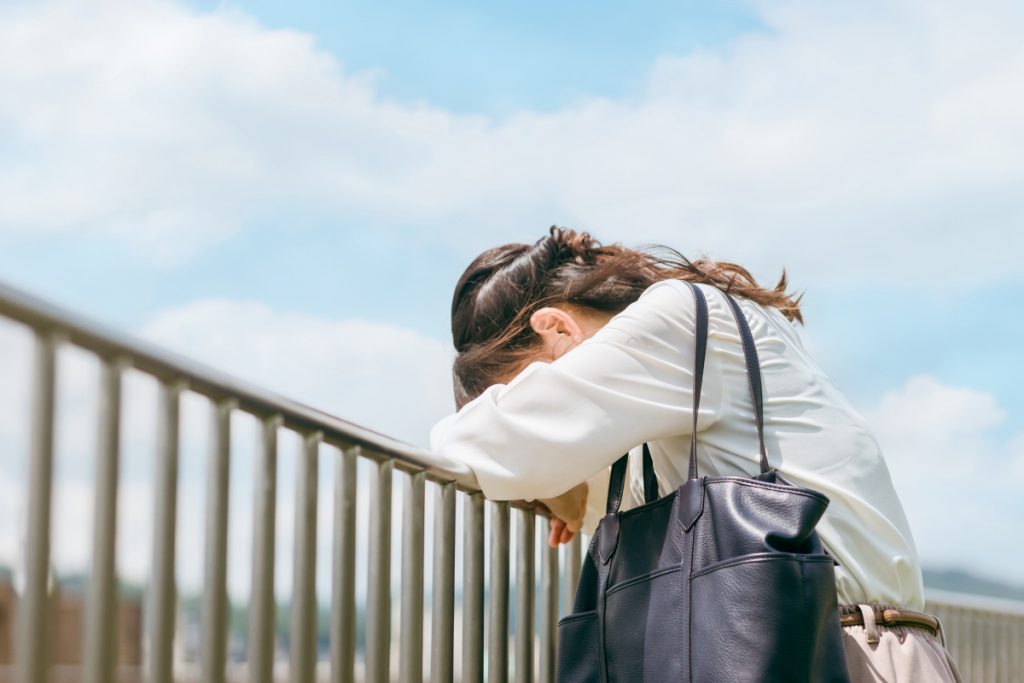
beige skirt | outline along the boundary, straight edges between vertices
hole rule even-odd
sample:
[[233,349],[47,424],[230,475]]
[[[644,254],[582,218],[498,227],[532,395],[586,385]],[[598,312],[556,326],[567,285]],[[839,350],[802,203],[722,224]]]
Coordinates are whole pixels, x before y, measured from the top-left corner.
[[879,624],[869,617],[866,625],[851,625],[842,627],[846,658],[852,683],[898,683],[909,682],[962,683],[962,678],[954,661],[944,646],[944,637],[940,628],[937,635],[929,628],[922,626]]

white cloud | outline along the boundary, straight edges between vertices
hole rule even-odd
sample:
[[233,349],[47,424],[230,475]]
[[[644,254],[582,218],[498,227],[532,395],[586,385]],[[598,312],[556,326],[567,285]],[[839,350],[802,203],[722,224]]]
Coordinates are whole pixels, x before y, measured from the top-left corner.
[[298,313],[277,312],[258,302],[220,299],[200,301],[160,313],[140,331],[143,337],[221,370],[242,377],[289,397],[417,445],[427,447],[430,425],[454,408],[450,371],[453,352],[443,343],[395,325],[363,320],[331,320]]
[[[646,92],[631,100],[586,99],[552,113],[522,112],[500,120],[452,114],[430,105],[399,105],[381,98],[371,77],[348,73],[306,33],[266,29],[233,9],[199,13],[156,0],[137,3],[52,3],[0,9],[0,118],[19,151],[0,164],[0,230],[86,230],[118,235],[161,264],[177,264],[260,216],[285,207],[327,213],[353,225],[399,223],[423,226],[470,255],[505,238],[521,240],[555,222],[591,228],[604,240],[663,241],[690,253],[705,251],[751,264],[756,273],[773,276],[782,262],[808,280],[869,278],[934,287],[998,281],[1021,273],[1009,240],[1017,240],[1024,162],[1016,152],[1024,139],[1024,45],[1019,41],[1024,15],[1019,3],[898,0],[844,9],[803,0],[764,3],[757,9],[765,26],[712,52],[664,57],[653,67]],[[985,268],[947,268],[950,253],[984,254]]]
[[1017,544],[1000,541],[1018,537],[1024,517],[1024,499],[1018,494],[1024,482],[1024,432],[1007,437],[998,431],[1008,416],[991,394],[970,388],[949,386],[930,376],[919,376],[909,379],[902,388],[888,393],[866,416],[875,429],[909,519],[923,561],[926,565],[969,568],[996,578],[1024,576],[1024,552]]

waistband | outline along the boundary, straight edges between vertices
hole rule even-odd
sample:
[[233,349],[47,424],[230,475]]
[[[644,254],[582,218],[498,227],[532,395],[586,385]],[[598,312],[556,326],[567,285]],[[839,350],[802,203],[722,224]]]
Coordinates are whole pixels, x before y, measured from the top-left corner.
[[869,642],[878,642],[877,626],[905,626],[923,628],[929,630],[945,647],[945,641],[941,623],[937,617],[933,615],[908,609],[895,605],[883,603],[840,604],[840,622],[842,627],[853,626],[863,626],[867,632]]

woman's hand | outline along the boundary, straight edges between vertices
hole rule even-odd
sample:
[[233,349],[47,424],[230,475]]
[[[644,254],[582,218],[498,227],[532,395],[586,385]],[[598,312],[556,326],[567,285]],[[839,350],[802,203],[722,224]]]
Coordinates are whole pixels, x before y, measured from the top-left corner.
[[548,499],[538,499],[551,513],[550,523],[549,546],[556,547],[560,544],[569,542],[581,528],[585,513],[588,490],[588,482],[584,482],[554,498]]

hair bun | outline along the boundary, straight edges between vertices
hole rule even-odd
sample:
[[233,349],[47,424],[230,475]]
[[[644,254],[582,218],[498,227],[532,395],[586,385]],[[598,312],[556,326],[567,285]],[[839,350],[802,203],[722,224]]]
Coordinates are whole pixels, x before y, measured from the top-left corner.
[[595,252],[598,246],[596,242],[588,232],[578,232],[574,230],[552,225],[549,230],[549,235],[543,239],[550,244],[554,263],[558,264],[570,261],[582,265],[593,263],[595,259]]

